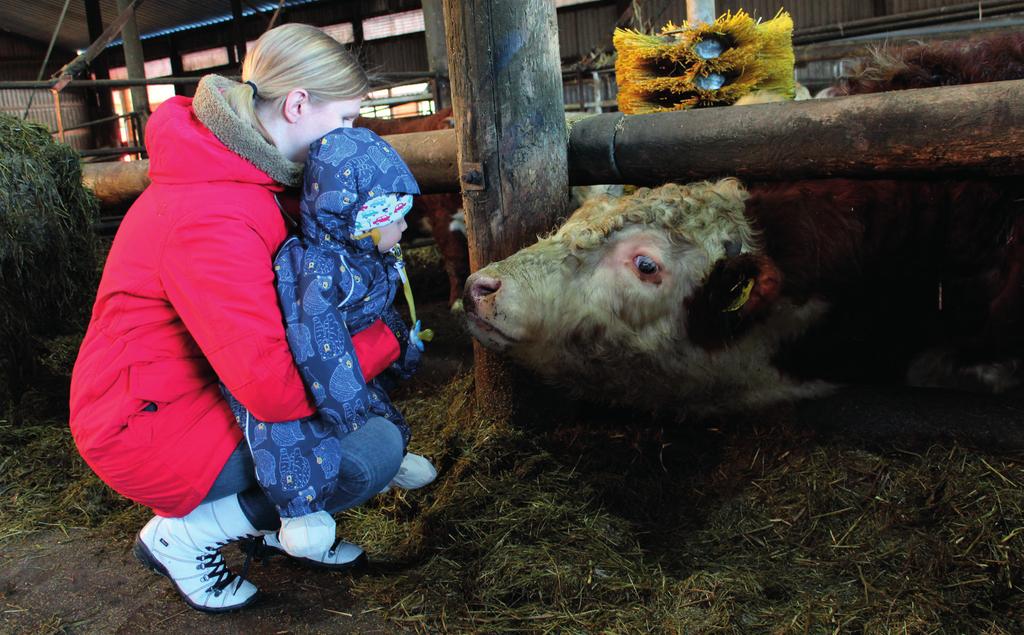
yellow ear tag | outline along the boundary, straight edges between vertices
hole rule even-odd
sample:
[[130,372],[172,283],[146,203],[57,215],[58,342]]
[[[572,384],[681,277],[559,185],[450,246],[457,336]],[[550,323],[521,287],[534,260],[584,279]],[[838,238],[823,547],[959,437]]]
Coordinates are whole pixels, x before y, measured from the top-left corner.
[[369,236],[372,238],[374,245],[379,245],[381,237],[379,228],[374,228],[369,231],[352,237],[355,240],[360,240]]
[[[744,284],[743,282],[743,287],[736,299],[726,308],[722,312],[733,312],[738,310],[748,301],[754,284],[754,279],[749,277]],[[739,283],[730,290],[735,291],[739,287]]]

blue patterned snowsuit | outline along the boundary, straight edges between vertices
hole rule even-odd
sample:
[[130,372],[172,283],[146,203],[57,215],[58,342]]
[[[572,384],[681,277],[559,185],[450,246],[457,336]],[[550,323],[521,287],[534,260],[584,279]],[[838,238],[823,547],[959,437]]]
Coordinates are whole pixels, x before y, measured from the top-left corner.
[[419,194],[419,189],[411,173],[389,144],[369,130],[356,128],[334,130],[312,146],[306,165],[301,206],[301,233],[286,240],[274,260],[278,296],[286,324],[287,338],[295,360],[317,406],[318,414],[302,420],[271,423],[256,420],[235,398],[226,395],[253,455],[257,479],[283,517],[296,517],[322,510],[337,485],[340,457],[339,438],[363,425],[369,417],[381,416],[400,428],[405,445],[409,441],[409,428],[386,394],[380,376],[366,384],[356,361],[351,336],[382,318],[398,339],[402,353],[387,371],[405,379],[415,372],[421,353],[409,343],[408,329],[392,305],[401,280],[393,253],[380,254],[371,237],[353,239],[356,209],[381,192]]

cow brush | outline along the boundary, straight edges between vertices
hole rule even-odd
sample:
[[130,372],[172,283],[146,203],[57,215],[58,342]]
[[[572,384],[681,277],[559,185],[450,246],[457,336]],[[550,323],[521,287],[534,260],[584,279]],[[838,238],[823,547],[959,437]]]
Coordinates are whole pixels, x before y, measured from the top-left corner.
[[656,35],[616,28],[613,41],[617,51],[616,72],[619,111],[628,114],[652,113],[702,107],[728,105],[753,92],[770,92],[792,100],[795,94],[794,57],[792,45],[793,22],[789,14],[781,10],[773,19],[763,22],[756,21],[742,10],[726,13],[710,24],[676,26],[671,21]]

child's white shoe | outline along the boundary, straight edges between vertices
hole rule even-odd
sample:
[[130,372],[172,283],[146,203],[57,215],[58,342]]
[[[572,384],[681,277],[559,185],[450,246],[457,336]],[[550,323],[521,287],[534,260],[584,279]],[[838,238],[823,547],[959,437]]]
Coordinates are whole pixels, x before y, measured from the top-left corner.
[[393,487],[408,489],[418,489],[434,481],[437,475],[436,470],[429,460],[422,456],[412,453],[407,453],[404,457],[398,472],[382,493],[389,491]]
[[320,511],[297,517],[281,519],[281,527],[278,533],[278,539],[282,549],[288,554],[298,558],[309,559],[318,559],[322,554],[331,549],[335,541],[336,529],[336,523],[332,516],[325,511]]

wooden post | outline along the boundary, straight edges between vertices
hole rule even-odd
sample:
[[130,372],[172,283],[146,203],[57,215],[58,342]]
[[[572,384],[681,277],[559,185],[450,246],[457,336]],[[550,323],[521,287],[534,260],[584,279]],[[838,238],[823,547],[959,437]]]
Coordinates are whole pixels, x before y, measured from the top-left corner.
[[359,47],[364,41],[364,37],[362,23],[363,12],[362,9],[362,0],[357,0],[352,3],[351,12],[351,21],[353,29],[353,45]]
[[442,0],[422,0],[425,28],[425,35],[429,70],[434,77],[433,87],[435,98],[435,109],[440,110],[451,106],[450,83],[448,76],[448,61]]
[[[90,118],[94,120],[107,118],[114,115],[114,110],[111,89],[92,89],[87,92],[90,106]],[[85,0],[85,10],[88,32],[90,41],[95,41],[100,38],[104,30],[99,0]],[[95,147],[112,147],[117,145],[117,125],[114,121],[93,126],[93,139]],[[90,67],[96,79],[109,79],[109,67],[106,55],[102,53],[92,60]]]
[[[132,79],[145,79],[145,60],[141,42],[139,36],[136,20],[134,14],[123,24],[122,31],[123,48],[128,78]],[[136,86],[131,88],[132,109],[139,114],[139,128],[140,136],[150,113],[147,86]],[[117,0],[118,11],[123,11],[131,4],[131,0]]]
[[[175,77],[184,77],[183,61],[179,50],[176,37],[173,34],[168,36],[169,57],[171,69],[171,75]],[[174,84],[175,95],[190,95],[189,86],[184,84]]]
[[242,11],[241,0],[231,0],[232,20],[232,31],[233,47],[235,50],[235,59],[240,68],[246,54],[246,46],[245,39],[243,35]]
[[[468,232],[471,269],[476,270],[492,261],[506,257],[551,228],[565,212],[568,195],[566,132],[555,7],[551,0],[443,0],[460,172]],[[509,413],[513,405],[506,363],[474,342],[477,400],[495,414]]]

